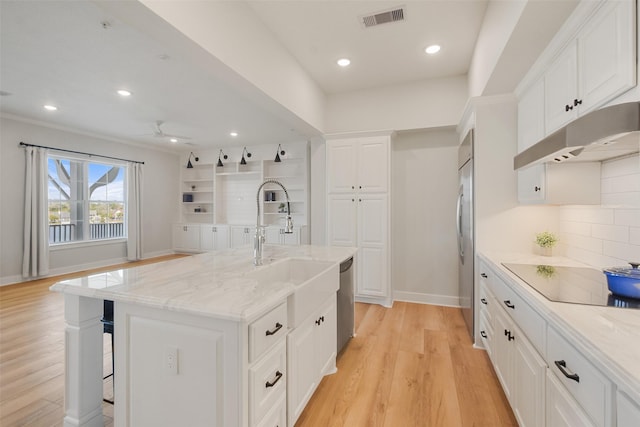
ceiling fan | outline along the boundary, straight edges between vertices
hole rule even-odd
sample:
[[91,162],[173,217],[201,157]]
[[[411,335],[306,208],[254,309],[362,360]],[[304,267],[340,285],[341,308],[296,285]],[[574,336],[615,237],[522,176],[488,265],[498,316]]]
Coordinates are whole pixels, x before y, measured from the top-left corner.
[[167,139],[173,138],[181,140],[189,140],[192,138],[185,136],[177,135],[165,133],[162,129],[161,126],[163,125],[164,121],[160,120],[157,120],[152,127],[152,129],[153,133],[149,135],[151,135],[158,138],[169,138]]

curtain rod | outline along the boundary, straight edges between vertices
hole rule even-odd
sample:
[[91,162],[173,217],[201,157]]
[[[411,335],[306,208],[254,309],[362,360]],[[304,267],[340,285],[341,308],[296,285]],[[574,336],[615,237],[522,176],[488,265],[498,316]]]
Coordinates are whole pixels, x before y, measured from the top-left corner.
[[120,158],[102,155],[93,154],[89,153],[71,150],[63,149],[52,147],[24,143],[23,141],[18,144],[21,146],[29,147],[27,146],[33,147],[44,148],[64,152],[87,155],[91,157],[98,157],[110,159],[123,161],[141,164],[144,164],[144,161],[138,161]]

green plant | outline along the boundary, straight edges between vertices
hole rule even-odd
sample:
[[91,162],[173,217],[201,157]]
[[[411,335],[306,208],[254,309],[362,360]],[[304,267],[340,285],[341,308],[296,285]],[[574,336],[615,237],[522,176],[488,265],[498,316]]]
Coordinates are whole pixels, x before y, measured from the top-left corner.
[[546,231],[536,234],[536,242],[540,247],[545,248],[552,248],[556,244],[558,240],[556,236],[553,233]]
[[538,265],[536,269],[537,274],[543,277],[548,278],[552,278],[555,273],[555,269],[553,266],[543,265]]

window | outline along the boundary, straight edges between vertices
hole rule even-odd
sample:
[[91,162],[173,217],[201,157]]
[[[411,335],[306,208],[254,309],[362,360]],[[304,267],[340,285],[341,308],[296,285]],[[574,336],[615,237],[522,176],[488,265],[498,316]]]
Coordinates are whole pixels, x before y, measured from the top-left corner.
[[48,197],[49,245],[62,243],[120,238],[126,238],[125,169],[123,165],[96,162],[80,159],[60,157],[50,155],[48,159]]

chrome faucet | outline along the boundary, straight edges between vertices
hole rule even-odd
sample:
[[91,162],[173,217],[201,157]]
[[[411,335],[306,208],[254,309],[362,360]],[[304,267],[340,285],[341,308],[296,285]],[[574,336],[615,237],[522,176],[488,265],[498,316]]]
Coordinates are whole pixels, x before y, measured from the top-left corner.
[[266,179],[258,188],[256,197],[257,207],[257,212],[256,231],[254,239],[254,266],[262,265],[262,251],[265,238],[265,226],[260,224],[260,192],[266,184],[276,184],[282,188],[286,197],[287,214],[286,216],[284,233],[289,234],[293,233],[293,224],[290,209],[290,201],[287,189],[286,189],[282,183],[274,179]]

